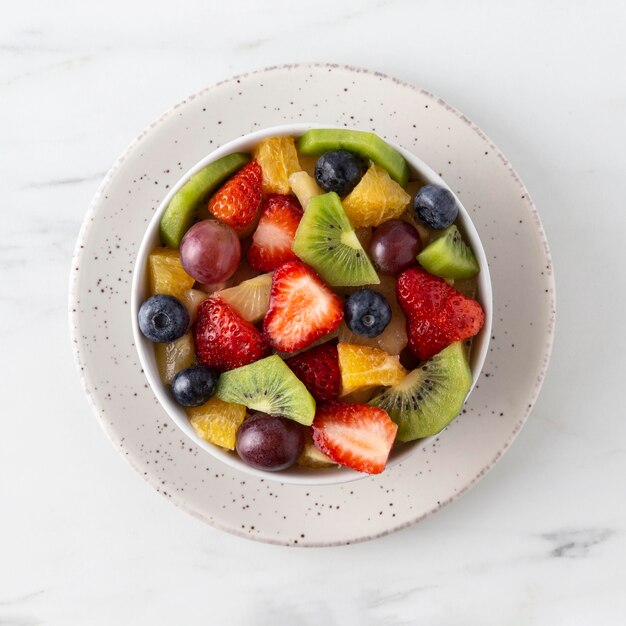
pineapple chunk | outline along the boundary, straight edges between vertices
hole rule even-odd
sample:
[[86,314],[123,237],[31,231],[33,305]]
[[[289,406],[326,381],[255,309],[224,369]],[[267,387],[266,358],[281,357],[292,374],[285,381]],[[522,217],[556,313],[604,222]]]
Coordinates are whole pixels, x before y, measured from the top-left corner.
[[[399,355],[408,343],[406,328],[406,318],[397,300],[396,293],[396,277],[380,274],[380,284],[367,287],[381,294],[387,299],[392,311],[392,317],[390,323],[381,334],[373,338],[366,338],[352,333],[343,321],[339,328],[339,342],[348,343],[380,348],[391,355]],[[346,293],[351,293],[355,290],[351,289]]]
[[188,312],[190,317],[190,323],[193,324],[197,314],[197,310],[200,303],[209,297],[209,294],[204,291],[196,289],[189,289],[183,292],[179,298],[184,305]]
[[292,192],[295,194],[304,210],[312,197],[323,194],[324,192],[318,185],[314,178],[304,171],[300,171],[294,173],[289,176],[289,182]]
[[329,457],[320,451],[314,444],[309,433],[307,433],[303,450],[297,460],[297,465],[309,468],[324,468],[338,465]]
[[234,450],[236,441],[236,434],[239,427],[246,417],[246,406],[225,402],[216,397],[212,397],[209,401],[198,407],[185,409],[191,425],[198,436],[214,444],[230,450]]
[[293,137],[280,136],[278,137],[270,137],[260,142],[254,150],[254,157],[260,165],[263,172],[263,190],[264,194],[273,193],[286,194],[290,193],[289,176],[301,170]]
[[158,370],[162,381],[166,384],[170,384],[176,373],[190,366],[194,363],[195,355],[193,339],[191,333],[187,333],[175,341],[167,343],[154,343]]
[[269,307],[270,292],[272,277],[272,273],[266,273],[242,282],[239,285],[217,292],[218,295],[237,311],[242,318],[254,324],[258,322],[263,318]]
[[148,260],[150,289],[151,294],[165,294],[180,298],[183,292],[193,287],[195,280],[183,269],[178,251],[166,248],[156,248],[150,255]]

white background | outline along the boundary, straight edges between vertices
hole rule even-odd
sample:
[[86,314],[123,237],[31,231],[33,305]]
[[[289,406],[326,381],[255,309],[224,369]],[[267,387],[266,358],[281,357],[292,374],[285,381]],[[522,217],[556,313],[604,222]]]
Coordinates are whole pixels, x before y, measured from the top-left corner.
[[[143,624],[364,625],[616,625],[625,623],[626,501],[625,321],[626,151],[626,4],[616,1],[414,1],[204,1],[8,2],[0,2],[0,369],[0,622],[3,626]],[[368,67],[413,82],[445,98],[482,127],[516,166],[539,208],[554,255],[558,304],[556,348],[544,389],[527,426],[497,467],[469,494],[421,524],[383,539],[344,548],[294,549],[258,544],[219,532],[176,509],[141,480],[114,451],[91,414],[74,368],[67,328],[67,283],[72,250],[85,210],[107,168],[142,129],[182,97],[233,74],[269,65],[302,61],[328,61]]]

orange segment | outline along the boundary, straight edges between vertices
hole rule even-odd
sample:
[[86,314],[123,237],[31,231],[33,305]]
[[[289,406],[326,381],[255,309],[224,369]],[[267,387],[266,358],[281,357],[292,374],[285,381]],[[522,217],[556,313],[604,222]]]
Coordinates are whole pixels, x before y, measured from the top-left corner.
[[193,364],[195,357],[193,339],[191,333],[187,333],[175,341],[166,343],[154,343],[157,365],[161,379],[166,384],[170,384],[175,374]]
[[158,248],[150,254],[148,263],[149,267],[150,288],[151,294],[165,294],[180,298],[183,292],[192,288],[195,281],[193,277],[186,273],[181,264],[179,252],[176,250],[164,248]]
[[376,164],[372,164],[361,180],[348,196],[343,201],[343,207],[352,225],[356,228],[370,226],[377,226],[386,221],[397,218],[403,213],[411,198],[402,187],[389,176],[387,170]]
[[239,427],[246,417],[246,406],[225,402],[216,397],[212,397],[209,401],[199,407],[185,409],[191,425],[198,436],[214,444],[231,450],[235,449],[236,434]]
[[263,193],[269,193],[290,194],[289,176],[301,170],[293,137],[269,137],[258,144],[254,151],[254,157],[261,167],[263,174]]
[[360,389],[376,386],[392,386],[400,383],[407,373],[403,366],[401,365],[397,356],[392,356],[379,349],[366,346],[344,343],[338,343],[339,364],[342,380],[342,395],[346,395]]

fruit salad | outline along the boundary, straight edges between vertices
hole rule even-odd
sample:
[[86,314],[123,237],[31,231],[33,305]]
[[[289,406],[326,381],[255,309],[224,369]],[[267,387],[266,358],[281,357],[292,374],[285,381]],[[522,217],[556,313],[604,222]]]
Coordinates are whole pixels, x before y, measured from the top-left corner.
[[172,197],[160,218],[160,246],[151,251],[148,261],[149,296],[138,310],[138,328],[154,345],[159,374],[174,400],[184,408],[196,435],[239,456],[244,463],[261,470],[278,471],[297,466],[319,470],[341,466],[373,475],[383,471],[394,446],[435,435],[459,414],[473,380],[468,361],[471,339],[481,330],[486,315],[475,297],[479,264],[458,227],[458,204],[447,187],[415,181],[402,154],[372,133],[351,130],[313,129],[296,138],[283,135],[261,140],[250,153],[232,153],[213,162],[191,176]]

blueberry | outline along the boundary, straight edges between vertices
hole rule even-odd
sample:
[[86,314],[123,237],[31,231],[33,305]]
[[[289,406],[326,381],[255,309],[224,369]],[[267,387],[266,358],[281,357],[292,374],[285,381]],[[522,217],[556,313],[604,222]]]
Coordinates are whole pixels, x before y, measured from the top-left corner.
[[415,196],[413,205],[417,216],[426,227],[433,229],[443,229],[449,227],[455,220],[458,214],[458,207],[455,198],[449,190],[443,187],[433,184],[429,184],[422,187]]
[[391,321],[391,308],[384,296],[376,292],[369,289],[363,289],[353,293],[347,298],[344,310],[346,324],[350,330],[354,333],[367,338],[371,338],[380,335]]
[[176,401],[183,406],[188,407],[194,407],[199,406],[207,402],[214,393],[218,377],[216,371],[209,367],[202,365],[194,365],[182,370],[175,375],[171,384],[172,392]]
[[183,304],[177,299],[170,295],[157,294],[147,299],[140,307],[138,315],[139,329],[150,341],[163,343],[173,341],[186,333],[190,322],[189,314]]
[[318,160],[315,167],[315,177],[320,187],[327,192],[334,192],[341,196],[348,194],[355,187],[362,177],[363,173],[361,161],[357,156],[345,150],[336,150],[324,153]]

